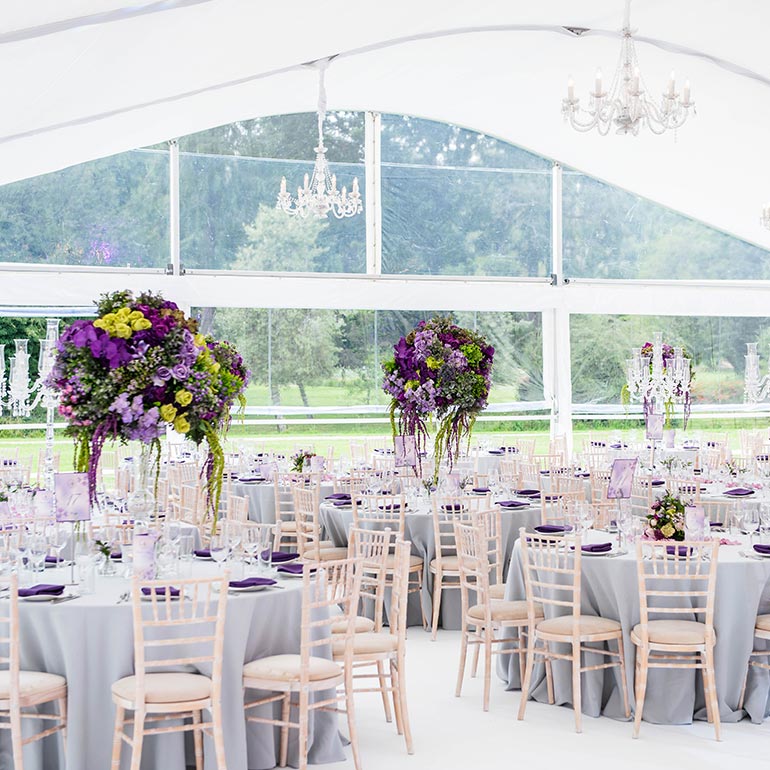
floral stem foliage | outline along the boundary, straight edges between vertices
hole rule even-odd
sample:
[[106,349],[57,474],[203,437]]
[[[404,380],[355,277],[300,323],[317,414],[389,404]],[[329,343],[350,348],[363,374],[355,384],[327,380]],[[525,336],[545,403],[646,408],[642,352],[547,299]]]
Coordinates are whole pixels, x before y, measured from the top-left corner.
[[451,466],[459,453],[462,439],[470,436],[476,417],[486,406],[490,388],[494,350],[481,335],[453,324],[449,318],[436,317],[420,323],[394,346],[394,358],[383,363],[384,378],[383,390],[392,397],[390,412],[393,432],[415,436],[419,455],[425,450],[428,439],[427,420],[433,416],[439,421],[435,440],[435,466],[437,475],[442,458],[446,456]]
[[136,441],[154,446],[159,457],[159,440],[169,425],[199,445],[206,440],[209,454],[204,465],[210,507],[216,515],[224,465],[222,439],[229,426],[231,407],[236,400],[245,406],[244,391],[250,375],[237,351],[229,343],[215,341],[198,333],[196,320],[186,317],[176,304],[148,291],[135,297],[129,290],[103,295],[97,304],[97,319],[75,321],[63,333],[59,341],[57,358],[48,382],[60,392],[59,413],[69,422],[67,433],[75,439],[75,469],[88,472],[92,501],[95,494],[96,471],[105,440]]
[[651,512],[646,516],[648,525],[646,533],[648,538],[657,540],[666,539],[680,541],[685,539],[685,504],[680,498],[667,491],[663,497],[653,503],[651,507]]

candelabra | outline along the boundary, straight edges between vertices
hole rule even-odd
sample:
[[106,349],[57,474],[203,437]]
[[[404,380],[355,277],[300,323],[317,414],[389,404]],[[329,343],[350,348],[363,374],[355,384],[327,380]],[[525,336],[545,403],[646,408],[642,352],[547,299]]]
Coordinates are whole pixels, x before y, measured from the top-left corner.
[[632,349],[632,358],[627,359],[627,388],[631,401],[643,402],[645,414],[650,414],[660,410],[663,404],[668,412],[674,403],[685,403],[686,409],[690,401],[691,370],[690,361],[684,354],[683,348],[664,345],[662,341],[662,333],[656,331],[652,346]]
[[38,363],[38,375],[34,382],[30,381],[28,339],[14,339],[15,351],[11,357],[7,381],[5,366],[5,345],[0,345],[0,416],[6,408],[13,417],[29,417],[33,409],[42,404],[46,409],[46,429],[44,471],[45,487],[53,490],[54,458],[54,420],[58,399],[56,390],[47,385],[47,380],[53,368],[56,356],[59,336],[59,319],[48,318],[45,338],[39,339],[40,345]]
[[749,404],[754,404],[766,400],[770,394],[770,374],[761,377],[758,348],[758,343],[746,343],[747,347],[747,352],[745,356],[744,397],[745,402]]

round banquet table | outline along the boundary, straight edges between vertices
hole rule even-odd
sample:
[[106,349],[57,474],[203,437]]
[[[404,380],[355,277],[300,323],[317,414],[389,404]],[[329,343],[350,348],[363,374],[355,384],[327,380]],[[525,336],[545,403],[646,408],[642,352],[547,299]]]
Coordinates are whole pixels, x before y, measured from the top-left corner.
[[[249,519],[256,522],[275,523],[275,495],[273,482],[238,482],[232,484],[232,495],[247,497],[249,501]],[[326,495],[331,494],[333,487],[331,482],[320,484],[320,492],[321,500]]]
[[[431,560],[435,558],[435,538],[432,514],[426,503],[422,503],[420,507],[406,510],[404,538],[411,543],[412,554],[422,557],[425,566],[419,598],[428,620],[432,617],[432,599],[433,577],[428,568]],[[532,504],[525,507],[513,510],[502,509],[501,521],[504,568],[510,558],[520,526],[531,528],[541,522],[541,508],[539,504]],[[353,523],[352,507],[340,507],[324,502],[320,507],[320,520],[324,534],[338,547],[346,547],[348,543],[348,532]],[[461,602],[459,589],[444,590],[442,597],[440,622],[443,628],[458,629],[461,625]],[[422,625],[422,617],[417,593],[410,595],[408,614],[408,625]]]
[[[745,558],[741,553],[750,551],[750,546],[720,545],[717,572],[714,626],[716,633],[715,662],[716,684],[721,720],[728,722],[738,721],[747,713],[754,722],[760,722],[768,713],[768,671],[755,670],[749,675],[744,711],[737,707],[750,653],[754,645],[753,630],[757,614],[770,612],[770,559],[758,557]],[[618,620],[623,627],[629,698],[633,707],[635,648],[630,638],[630,630],[640,621],[637,571],[635,550],[617,557],[582,556],[582,613]],[[700,671],[656,669],[650,670],[644,709],[644,721],[661,724],[684,724],[707,719]],[[583,713],[592,716],[603,715],[625,720],[618,682],[619,668],[584,673],[582,680]],[[520,600],[525,598],[520,546],[516,546],[512,555],[506,585],[506,600]],[[553,661],[555,702],[560,705],[572,703],[571,668],[568,662]],[[498,663],[498,672],[509,690],[520,689],[518,658],[501,654]],[[540,702],[548,703],[543,665],[538,663],[534,671],[531,697]],[[616,536],[593,531],[587,542],[615,541]]]
[[[134,673],[134,661],[131,601],[117,604],[119,596],[130,588],[130,582],[121,578],[98,577],[96,592],[61,604],[19,601],[21,667],[64,675],[68,683],[68,717],[66,759],[61,758],[61,739],[57,735],[25,746],[25,770],[50,770],[67,767],[82,770],[98,770],[109,767],[115,714],[111,696],[111,683]],[[302,580],[285,579],[278,582],[285,590],[267,589],[228,597],[223,664],[222,712],[227,767],[254,770],[275,767],[278,757],[278,734],[271,725],[246,724],[243,710],[242,667],[248,661],[275,654],[299,652]],[[180,733],[145,738],[142,759],[142,768],[183,768],[194,764],[191,740]],[[308,760],[313,763],[337,762],[345,759],[335,713],[318,711],[312,713]],[[0,770],[13,768],[9,730],[0,731]],[[47,569],[38,582],[65,583],[69,574],[66,569]],[[210,562],[194,562],[194,577],[215,576],[219,566]],[[297,765],[297,730],[290,731],[290,764]],[[214,768],[213,745],[206,736],[206,768]],[[128,749],[124,748],[122,768],[128,768]],[[262,707],[264,716],[271,714],[272,705]]]

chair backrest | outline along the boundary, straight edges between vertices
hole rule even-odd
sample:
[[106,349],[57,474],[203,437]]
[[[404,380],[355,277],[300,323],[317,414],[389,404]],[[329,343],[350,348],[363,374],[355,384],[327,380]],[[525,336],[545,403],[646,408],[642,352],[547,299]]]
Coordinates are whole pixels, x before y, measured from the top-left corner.
[[[470,592],[474,592],[474,603],[485,605],[487,616],[491,616],[491,605],[489,601],[489,568],[488,555],[483,524],[481,521],[463,521],[457,520],[454,526],[454,536],[456,544],[459,568],[462,609],[463,618],[465,617],[471,602]],[[487,617],[488,623],[491,617]]]
[[372,607],[376,631],[380,630],[382,626],[385,592],[388,582],[388,557],[394,549],[396,534],[389,529],[376,530],[351,527],[348,534],[348,558],[358,559],[362,565],[361,600]]
[[738,524],[738,518],[740,514],[741,504],[739,500],[715,500],[703,498],[700,503],[710,523],[723,525],[727,529],[733,524]]
[[[221,696],[221,679],[225,622],[229,573],[225,572],[215,578],[142,581],[135,577],[132,586],[136,695],[137,702],[144,702],[145,676],[157,669],[176,670],[181,666],[193,666],[207,675],[210,669],[212,682],[212,699],[216,702]],[[172,589],[179,591],[178,598],[174,598]]]
[[289,523],[295,521],[293,486],[289,476],[275,473],[273,479],[275,520]]
[[321,537],[319,515],[319,487],[313,486],[308,488],[293,486],[292,490],[294,511],[296,526],[297,547],[301,558],[318,558],[320,549]]
[[499,465],[499,477],[504,486],[509,486],[513,488],[519,488],[523,486],[523,480],[521,468],[521,461],[515,457],[501,458]]
[[502,531],[502,514],[499,506],[494,506],[473,512],[472,517],[473,524],[482,528],[484,535],[484,542],[486,546],[489,574],[494,577],[494,585],[501,585],[504,579],[504,557]]
[[347,476],[340,477],[334,480],[333,485],[334,492],[349,492],[352,494],[356,492],[363,493],[368,490],[371,482],[369,474],[359,473],[356,474],[352,473]]
[[197,481],[192,483],[183,483],[180,487],[180,501],[179,506],[181,519],[197,526],[202,524],[206,516],[205,496],[200,486]]
[[573,540],[574,550],[565,547],[564,538],[529,534],[521,527],[519,541],[521,548],[521,560],[525,581],[526,598],[530,623],[534,623],[536,614],[536,604],[542,606],[546,617],[570,614],[575,618],[574,628],[579,631],[578,619],[580,614],[581,600],[581,575],[582,565],[581,538],[577,535]]
[[673,495],[681,498],[685,501],[700,504],[701,496],[701,483],[699,478],[672,478],[667,481],[666,488]]
[[244,543],[248,542],[251,533],[259,533],[259,542],[264,543],[271,539],[271,549],[278,552],[281,540],[281,521],[276,521],[275,523],[265,522],[256,522],[247,520],[241,523],[242,538]]
[[554,494],[546,493],[541,493],[540,501],[541,509],[541,524],[545,525],[552,524],[562,524],[567,523],[575,504],[584,501],[584,494],[582,490],[578,492],[558,493]]
[[6,600],[1,604],[0,617],[0,670],[9,672],[10,709],[19,713],[20,709],[19,703],[21,692],[19,680],[20,664],[18,593],[18,576],[15,572],[0,582],[0,586],[7,587],[8,593]]
[[[300,688],[307,690],[310,682],[310,657],[325,657],[332,642],[344,641],[343,666],[349,673],[352,668],[356,613],[360,596],[362,569],[358,559],[348,559],[320,563],[317,569],[303,569],[300,647]],[[341,621],[339,609],[346,624],[345,632],[333,634],[331,629]]]
[[658,615],[665,619],[695,619],[706,624],[707,639],[713,639],[713,621],[719,540],[704,541],[687,541],[664,543],[657,541],[638,541],[636,549],[639,587],[641,638],[647,640],[647,623]]
[[406,502],[403,494],[358,495],[354,494],[352,500],[353,523],[355,527],[366,529],[384,529],[388,528],[395,533],[399,539],[404,539]]
[[536,442],[535,439],[530,439],[516,438],[515,445],[522,458],[530,461],[534,455]]
[[575,494],[581,499],[585,499],[586,484],[584,479],[580,477],[576,477],[570,468],[567,472],[551,472],[551,489],[557,493],[562,494],[566,493]]
[[249,505],[249,501],[248,497],[229,495],[227,502],[227,518],[230,519],[242,522],[248,521]]
[[[391,571],[392,576],[391,583],[391,599],[388,617],[388,624],[390,635],[398,638],[400,645],[404,645],[407,631],[407,617],[411,544],[406,541],[400,539],[395,542],[393,561]],[[381,623],[376,629],[381,629]]]

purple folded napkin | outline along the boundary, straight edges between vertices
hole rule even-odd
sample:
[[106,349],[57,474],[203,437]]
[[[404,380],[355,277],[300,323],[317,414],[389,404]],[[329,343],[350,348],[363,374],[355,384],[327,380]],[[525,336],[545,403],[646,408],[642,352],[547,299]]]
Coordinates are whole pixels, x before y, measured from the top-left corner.
[[240,476],[239,481],[243,483],[259,482],[267,480],[262,476]]
[[710,527],[723,527],[723,522],[710,522]]
[[211,554],[210,549],[197,549],[193,551],[195,556],[203,558],[210,558]]
[[591,474],[587,471],[582,471],[584,472],[577,472],[575,473],[575,477],[580,478],[589,478]]
[[550,475],[550,470],[546,470],[548,469],[544,470],[541,470],[540,473],[542,475]]
[[501,449],[490,449],[489,451],[488,449],[488,454],[495,455],[501,455],[505,454],[505,450]]
[[764,555],[770,555],[770,545],[764,544],[754,544],[753,549],[758,553]]
[[351,493],[340,492],[334,493],[329,495],[324,498],[327,500],[346,500],[344,499],[350,500],[352,496]]
[[[148,596],[154,593],[157,596],[166,596],[166,586],[158,586],[156,587],[142,587],[141,591],[143,595]],[[172,597],[178,597],[180,594],[180,589],[169,586],[169,595]]]
[[[563,533],[567,531],[567,527],[563,525],[539,525],[534,527],[534,531],[543,534],[556,534]],[[571,530],[571,526],[569,529]]]
[[693,550],[685,546],[676,546],[670,545],[665,548],[668,555],[677,555],[681,557],[687,556]]
[[18,596],[23,598],[26,597],[46,595],[57,596],[62,594],[64,590],[64,585],[48,584],[40,584],[26,588],[18,588]]
[[548,495],[542,496],[542,500],[543,499],[547,502],[551,502],[559,500],[562,496],[558,494],[553,494],[555,495]]
[[606,447],[606,443],[604,442],[596,441],[592,441],[591,440],[590,445],[594,447]]
[[[390,503],[388,504],[378,505],[379,510],[390,511],[394,510],[397,511],[401,509],[401,503]],[[407,504],[404,504],[404,508],[408,507]]]
[[[272,563],[275,564],[291,561],[297,558],[299,554],[297,553],[279,552],[273,551],[271,558]],[[261,557],[264,561],[267,559],[270,552],[266,550],[262,552]]]
[[48,564],[58,564],[60,560],[55,556],[49,555],[45,557],[45,563]]
[[[331,501],[331,504],[336,507],[343,507],[352,506],[352,498],[342,498],[344,499],[339,499]],[[362,501],[356,501],[358,505]]]
[[518,453],[519,451],[517,447],[513,446],[504,446],[499,448],[502,450],[508,453]]
[[488,487],[474,487],[473,489],[472,487],[472,492],[479,494],[485,494],[491,491]]
[[764,454],[762,455],[757,455],[756,458],[759,461],[766,461],[770,460],[770,455]]
[[465,506],[459,502],[455,504],[442,504],[441,509],[448,512],[456,511],[457,512],[464,510]]
[[114,560],[122,559],[122,552],[120,551],[114,551],[110,553],[110,558]]
[[628,448],[628,445],[615,442],[617,443],[611,443],[610,448],[616,449],[627,448]]
[[269,578],[259,577],[250,577],[242,580],[230,581],[228,585],[232,588],[248,588],[253,587],[275,585],[277,581]]
[[754,490],[749,489],[741,487],[737,487],[731,489],[725,490],[724,494],[731,496],[746,496],[754,494]]
[[601,553],[608,552],[612,550],[612,543],[608,542],[606,543],[590,544],[582,545],[581,550],[588,553]]
[[[302,575],[304,566],[302,563],[294,562],[293,563],[283,564],[276,567],[276,572],[294,575]],[[313,572],[318,568],[312,567],[310,572]]]
[[510,508],[528,507],[529,503],[525,501],[509,500],[505,500],[503,501],[498,501],[497,504],[503,508]]
[[525,497],[540,498],[540,491],[536,489],[522,489],[520,490],[516,490],[515,494],[519,496]]

